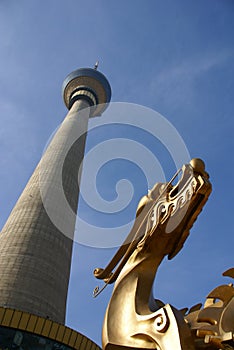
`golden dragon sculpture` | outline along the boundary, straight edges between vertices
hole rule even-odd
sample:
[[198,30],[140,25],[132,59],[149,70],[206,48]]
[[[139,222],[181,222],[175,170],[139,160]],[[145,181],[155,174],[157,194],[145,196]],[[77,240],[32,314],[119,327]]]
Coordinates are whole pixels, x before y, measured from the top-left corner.
[[[157,183],[147,195],[143,197],[138,206],[135,222],[127,238],[105,269],[98,268],[94,270],[95,278],[103,279],[106,285],[115,282],[113,293],[106,311],[103,327],[102,341],[103,350],[136,349],[154,349],[161,350],[234,349],[233,341],[234,323],[233,317],[234,309],[234,289],[232,285],[220,286],[210,293],[203,308],[199,304],[194,307],[186,314],[186,309],[180,310],[153,298],[152,288],[157,269],[166,255],[170,260],[181,250],[191,228],[211,193],[211,184],[203,161],[196,158],[182,167],[180,179],[177,184],[172,185],[178,172],[168,184]],[[233,277],[234,269],[227,271],[226,275]],[[94,291],[94,296],[99,295],[100,291],[97,287]]]

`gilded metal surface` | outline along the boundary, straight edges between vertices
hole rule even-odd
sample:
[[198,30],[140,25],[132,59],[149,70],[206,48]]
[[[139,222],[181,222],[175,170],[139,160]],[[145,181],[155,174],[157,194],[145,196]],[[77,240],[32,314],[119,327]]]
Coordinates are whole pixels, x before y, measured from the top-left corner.
[[[211,191],[211,185],[202,160],[194,159],[188,164],[183,166],[181,178],[176,185],[172,184],[174,177],[168,184],[157,183],[149,193],[140,201],[135,222],[129,235],[105,269],[95,269],[94,274],[98,279],[103,279],[106,284],[116,281],[110,302],[107,308],[104,321],[102,341],[104,349],[129,349],[192,350],[196,349],[196,343],[194,339],[194,333],[189,329],[196,327],[195,323],[196,319],[184,319],[183,312],[177,310],[171,306],[153,298],[152,293],[152,287],[157,269],[165,256],[171,259],[181,250],[192,226],[208,198]],[[100,292],[97,288],[94,293],[96,296]],[[197,310],[200,306],[196,306],[193,310]]]
[[[194,310],[190,309],[189,313],[184,317],[192,332],[196,349],[234,349],[234,289],[232,284],[224,285],[219,286],[209,293],[202,309]],[[224,273],[225,276],[233,277],[233,274]],[[233,273],[234,269],[228,270]]]

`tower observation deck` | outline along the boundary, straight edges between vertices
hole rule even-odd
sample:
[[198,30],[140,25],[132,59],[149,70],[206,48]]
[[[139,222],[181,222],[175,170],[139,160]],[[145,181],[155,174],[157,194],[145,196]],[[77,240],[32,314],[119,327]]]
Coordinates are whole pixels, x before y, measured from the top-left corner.
[[[65,322],[66,302],[70,271],[73,238],[79,193],[79,181],[84,151],[89,118],[97,116],[102,114],[111,98],[111,88],[105,76],[95,69],[83,68],[75,71],[68,75],[63,84],[63,95],[64,101],[69,111],[61,125],[53,137],[4,226],[0,235],[0,325],[1,323],[1,312],[9,312],[5,310],[19,310],[22,314],[33,315],[38,318],[61,324]],[[70,215],[66,215],[66,211],[59,195],[61,184],[63,195],[71,210]]]

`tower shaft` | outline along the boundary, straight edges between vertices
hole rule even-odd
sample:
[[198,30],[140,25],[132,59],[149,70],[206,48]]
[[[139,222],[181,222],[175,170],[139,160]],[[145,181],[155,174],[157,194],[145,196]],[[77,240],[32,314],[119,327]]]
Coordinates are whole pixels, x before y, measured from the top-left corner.
[[67,292],[69,279],[73,237],[79,192],[79,180],[80,174],[79,170],[82,165],[88,121],[90,114],[90,102],[82,98],[75,101],[63,122],[53,138],[10,215],[0,235],[0,306],[14,308],[44,317],[60,323],[64,323],[66,307]]
[[[86,68],[81,68],[69,74],[63,82],[63,96],[65,104],[69,110],[68,114],[55,134],[10,215],[0,234],[0,308],[8,314],[21,314],[25,317],[37,316],[43,324],[55,322],[64,324],[72,252],[72,248],[79,194],[79,186],[89,117],[94,117],[102,114],[111,98],[111,87],[103,74],[94,69]],[[25,325],[17,324],[12,318],[14,327],[25,330]],[[48,332],[41,329],[43,336],[48,336]],[[6,330],[7,343],[11,337]],[[76,349],[78,344],[74,344],[71,335],[71,341]],[[0,330],[1,334],[5,333]]]

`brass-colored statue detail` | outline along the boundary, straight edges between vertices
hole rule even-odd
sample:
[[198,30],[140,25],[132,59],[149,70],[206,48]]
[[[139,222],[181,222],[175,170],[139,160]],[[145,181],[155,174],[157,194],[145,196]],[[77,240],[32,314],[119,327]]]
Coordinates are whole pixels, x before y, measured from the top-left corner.
[[[209,293],[202,309],[201,309],[201,304],[196,307],[191,309],[187,315],[185,313],[185,320],[187,321],[193,335],[196,349],[234,349],[234,292],[233,283],[228,285],[223,285],[219,286]],[[228,276],[234,278],[234,267],[223,273],[224,276]]]
[[[208,297],[203,309],[200,311],[200,305],[190,309],[190,313],[186,315],[186,309],[180,311],[170,305],[154,299],[152,293],[152,286],[158,267],[166,255],[170,260],[181,250],[192,226],[207,200],[211,192],[211,185],[203,161],[199,159],[192,159],[189,164],[183,166],[181,170],[182,175],[177,184],[173,185],[174,178],[167,184],[157,183],[149,193],[143,197],[139,204],[134,225],[127,238],[105,269],[98,268],[93,271],[96,278],[104,280],[106,284],[115,283],[111,299],[107,308],[104,321],[102,338],[103,350],[136,349],[179,350],[212,349],[224,349],[233,344],[233,291],[232,285],[218,287]],[[94,292],[94,297],[101,292],[96,288]],[[230,269],[227,275],[233,275]],[[220,301],[216,302],[217,297]]]

